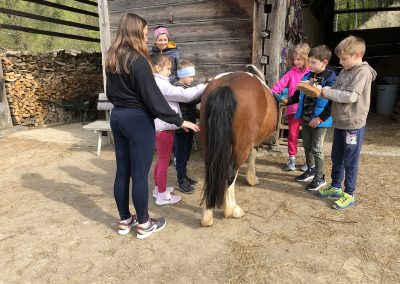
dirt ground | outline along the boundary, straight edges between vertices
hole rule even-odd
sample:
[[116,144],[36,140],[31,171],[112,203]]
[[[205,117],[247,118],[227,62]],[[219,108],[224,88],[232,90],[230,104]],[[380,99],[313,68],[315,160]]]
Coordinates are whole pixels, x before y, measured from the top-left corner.
[[[104,147],[101,157],[96,157],[96,133],[82,130],[81,124],[75,124],[27,131],[7,130],[0,131],[0,283],[327,283],[400,283],[400,196],[399,192],[400,146],[400,125],[384,117],[372,116],[369,122],[360,167],[355,207],[343,212],[330,209],[333,199],[323,200],[304,190],[304,184],[293,181],[298,172],[286,172],[282,170],[286,157],[284,146],[259,152],[257,166],[260,183],[258,187],[247,187],[243,174],[238,177],[236,196],[238,203],[247,214],[241,219],[222,219],[222,211],[215,211],[214,227],[203,229],[200,225],[201,208],[199,204],[203,178],[203,165],[199,152],[194,151],[190,164],[190,174],[200,181],[195,194],[185,197],[176,205],[156,206],[150,196],[149,208],[151,216],[166,216],[167,228],[145,240],[137,240],[134,234],[119,236],[115,233],[118,216],[112,192],[115,169],[114,151],[111,145]],[[169,168],[169,184],[176,185],[175,169]],[[326,171],[329,177],[331,162],[327,155]],[[327,137],[326,152],[329,156],[331,136]],[[152,177],[149,182],[152,189]]]

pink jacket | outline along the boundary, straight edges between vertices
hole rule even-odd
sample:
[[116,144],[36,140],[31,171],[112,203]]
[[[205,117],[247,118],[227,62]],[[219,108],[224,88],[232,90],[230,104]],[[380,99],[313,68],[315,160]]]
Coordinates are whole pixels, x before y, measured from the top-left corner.
[[[310,67],[306,67],[303,71],[296,67],[292,67],[288,72],[284,74],[282,78],[276,83],[275,84],[271,90],[272,93],[276,93],[278,94],[282,92],[287,86],[288,88],[288,95],[289,97],[293,96],[295,91],[297,90],[297,86],[298,84],[301,80],[304,74],[310,71]],[[292,115],[296,113],[298,106],[298,104],[287,105],[287,115]]]

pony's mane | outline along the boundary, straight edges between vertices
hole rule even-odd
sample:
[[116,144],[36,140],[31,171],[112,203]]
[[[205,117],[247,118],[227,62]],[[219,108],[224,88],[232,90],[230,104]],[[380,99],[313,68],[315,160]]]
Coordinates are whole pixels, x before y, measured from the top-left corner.
[[229,74],[233,73],[231,72],[224,72],[226,73],[222,73],[215,76],[214,79],[217,79]]
[[246,69],[250,71],[246,73],[251,75],[257,77],[262,84],[270,90],[270,88],[266,85],[265,81],[265,77],[263,73],[254,65],[252,64],[248,64],[247,66],[246,64]]

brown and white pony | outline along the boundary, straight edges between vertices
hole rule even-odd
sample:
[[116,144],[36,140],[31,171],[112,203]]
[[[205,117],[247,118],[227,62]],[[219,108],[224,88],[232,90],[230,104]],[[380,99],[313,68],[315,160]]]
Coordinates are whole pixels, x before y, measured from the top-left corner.
[[241,218],[245,212],[236,204],[234,192],[234,188],[239,169],[248,158],[248,166],[246,176],[247,181],[251,186],[259,183],[255,171],[255,165],[256,151],[254,147],[260,144],[272,135],[276,127],[277,121],[277,103],[270,90],[262,79],[253,74],[261,75],[253,65],[246,67],[253,73],[243,72],[226,73],[219,75],[211,81],[203,93],[200,111],[200,121],[201,137],[205,167],[205,177],[202,201],[205,205],[202,216],[201,225],[206,226],[213,226],[213,208],[223,208],[224,217]]

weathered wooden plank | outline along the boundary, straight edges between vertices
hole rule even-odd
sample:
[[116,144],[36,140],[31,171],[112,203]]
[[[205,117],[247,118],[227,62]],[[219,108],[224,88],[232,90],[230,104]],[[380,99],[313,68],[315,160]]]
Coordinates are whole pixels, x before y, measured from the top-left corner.
[[100,41],[102,55],[102,59],[103,79],[103,87],[104,93],[106,90],[106,83],[105,62],[106,54],[111,44],[110,27],[108,4],[107,0],[99,0],[98,2],[99,18],[99,24],[101,43]]
[[266,80],[269,85],[272,85],[279,80],[279,69],[281,49],[282,49],[284,42],[284,35],[286,19],[287,10],[287,6],[288,0],[281,0],[279,1],[273,1],[272,9],[272,13],[270,15],[271,18],[268,19],[268,28],[271,32],[270,37],[266,42],[264,50],[265,55],[269,56],[269,63],[266,67]]
[[139,7],[158,6],[162,7],[166,5],[166,4],[187,3],[207,2],[207,0],[155,0],[108,0],[110,6],[115,7],[125,7],[132,8]]
[[[124,7],[127,10],[135,9],[154,8],[163,9],[169,5],[179,6],[184,4],[187,5],[214,2],[209,0],[108,0],[109,4],[112,9],[112,11],[116,11]],[[241,8],[245,11],[247,15],[251,16],[253,11],[253,5],[252,1],[246,0],[218,0],[219,4],[224,4],[232,7],[237,6]]]
[[261,0],[259,1],[255,1],[254,7],[253,22],[253,38],[252,59],[252,63],[264,74],[264,66],[261,65],[260,60],[263,52],[262,47],[263,49],[263,43],[262,32],[266,25],[266,17],[264,11],[265,0]]
[[208,78],[212,78],[219,74],[227,72],[242,71],[246,71],[245,68],[245,64],[226,64],[223,63],[219,64],[200,64],[196,65],[196,70],[195,83],[198,82],[203,82]]
[[97,107],[98,110],[112,110],[114,106],[113,105],[112,103],[107,101],[108,102],[103,102],[105,101],[101,102],[99,100]]
[[[167,25],[169,30],[171,39],[178,42],[181,41],[201,41],[209,39],[216,39],[245,37],[251,41],[252,25],[252,19],[220,19],[218,20],[191,22],[179,23]],[[153,34],[153,30],[158,25],[149,25],[149,42],[154,42]],[[115,37],[117,26],[111,28],[111,38]]]
[[83,126],[83,129],[95,131],[111,131],[110,122],[108,121],[103,121],[97,120],[99,121],[92,122],[88,124]]
[[208,62],[218,62],[222,61],[224,62],[247,63],[251,62],[251,42],[240,39],[227,39],[223,40],[196,42],[186,42],[178,43],[178,47],[183,55],[183,58],[192,61],[194,64]]
[[196,20],[216,19],[223,18],[234,18],[239,17],[248,18],[253,15],[246,14],[246,11],[237,5],[230,5],[223,1],[210,1],[212,2],[188,3],[183,3],[165,5],[162,9],[152,6],[143,8],[124,6],[111,7],[111,2],[109,8],[110,20],[111,26],[116,25],[124,12],[130,12],[135,13],[143,17],[150,23],[165,23],[184,22]]
[[13,126],[10,112],[8,102],[6,95],[5,82],[3,74],[3,69],[1,59],[0,61],[0,129],[3,129],[8,128]]

